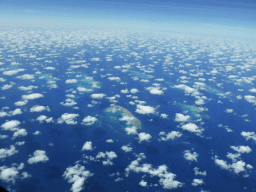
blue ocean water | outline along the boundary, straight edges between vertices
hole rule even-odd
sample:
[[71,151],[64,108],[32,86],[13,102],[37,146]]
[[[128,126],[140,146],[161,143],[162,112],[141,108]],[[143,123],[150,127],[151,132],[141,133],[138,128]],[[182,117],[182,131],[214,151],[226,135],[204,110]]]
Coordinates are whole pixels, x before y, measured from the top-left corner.
[[[100,31],[86,31],[68,32],[56,30],[50,31],[39,30],[31,31],[2,32],[0,36],[2,44],[1,53],[1,77],[5,79],[1,84],[1,110],[9,113],[17,108],[21,108],[22,114],[1,116],[1,134],[9,137],[0,140],[2,150],[14,144],[18,153],[5,157],[5,153],[1,153],[1,176],[0,185],[11,190],[22,191],[70,191],[73,183],[64,179],[64,173],[68,168],[79,164],[94,174],[81,185],[83,189],[78,189],[73,191],[195,191],[240,191],[244,190],[253,191],[255,187],[255,170],[244,167],[236,173],[230,164],[237,162],[226,157],[228,152],[235,154],[230,146],[248,146],[253,150],[249,153],[240,153],[242,162],[255,166],[254,139],[246,140],[240,132],[255,132],[255,103],[248,103],[243,96],[256,94],[248,90],[254,89],[255,53],[255,45],[249,42],[236,42],[226,40],[220,45],[221,39],[210,39],[196,36],[157,34],[153,35],[127,32],[115,33]],[[128,176],[126,169],[136,159],[141,152],[146,156],[139,163],[138,167],[149,163],[153,170],[164,164],[168,167],[167,171],[176,175],[174,179],[182,183],[182,186],[166,189],[160,180],[166,176],[131,169]],[[114,114],[103,112],[112,104],[123,106],[141,121],[142,127],[137,134],[129,135],[124,129],[130,126],[122,121],[113,121]],[[16,119],[21,123],[18,127],[26,129],[27,135],[12,139],[13,131],[3,129],[3,123]],[[8,167],[18,167],[12,163],[25,163],[24,168],[15,176],[8,176],[14,180],[5,179],[3,170]],[[36,150],[44,150],[49,160],[31,164],[27,161]],[[97,153],[113,151],[117,157],[112,159],[113,165],[103,165],[103,159],[97,161]],[[22,96],[40,92],[44,97],[28,101],[26,105],[18,107],[13,103],[22,100]],[[77,114],[74,124],[57,123],[64,113]],[[160,139],[159,132],[168,133],[174,131],[182,133],[181,137],[164,141]],[[186,123],[193,123],[204,130],[199,133],[181,129]],[[138,113],[138,105],[154,107],[154,113]],[[29,112],[34,105],[48,106],[51,111]],[[97,121],[91,125],[80,124],[86,116],[96,117]],[[190,120],[182,122],[174,121],[177,113],[190,116]],[[186,150],[198,154],[196,161],[186,159],[184,155]],[[170,82],[174,85],[185,85],[195,90],[186,95],[186,90],[170,86]],[[73,106],[63,106],[69,93],[77,104]],[[226,161],[229,166],[228,170],[222,168],[215,162],[216,158]],[[48,123],[35,120],[41,115],[53,118],[53,122]],[[147,141],[139,141],[139,133],[148,133],[152,137]],[[156,87],[165,93],[159,95],[150,93],[149,87]],[[81,151],[86,141],[91,141],[93,150]],[[34,74],[33,80],[22,80],[18,77],[25,74]],[[22,69],[26,69],[14,75],[4,75],[5,71]],[[202,82],[213,89],[197,88],[195,82]],[[38,87],[24,92],[18,88],[22,86],[27,87],[31,85]],[[99,87],[95,88],[89,82],[82,79],[88,77],[93,82],[99,82]],[[93,99],[92,94],[105,93],[104,99]],[[201,171],[206,171],[207,175],[195,175],[195,166]],[[78,92],[78,87],[91,88],[92,92]],[[129,144],[133,152],[124,152],[121,147]],[[196,186],[192,185],[194,179],[203,179],[203,183]],[[32,176],[21,180],[21,172],[26,172]],[[205,104],[195,105],[198,96],[204,100]],[[76,79],[77,83],[66,83],[66,79]],[[2,87],[6,84],[14,84],[9,90]],[[139,185],[142,179],[148,183],[146,187]],[[231,63],[234,68],[230,71],[225,69]],[[122,80],[110,80],[109,77],[118,77]],[[14,143],[25,141],[25,144],[20,146]],[[169,118],[162,118],[160,114],[167,114]],[[242,60],[231,60],[234,55]],[[130,92],[133,88],[138,89],[137,93]],[[205,108],[203,112],[198,112],[199,107]],[[235,75],[234,82],[228,75]],[[231,113],[224,112],[228,109],[234,109]],[[37,131],[41,131],[41,135],[33,135]],[[54,70],[47,70],[46,67],[54,67]],[[129,93],[120,93],[127,88]],[[114,97],[117,103],[107,97]],[[106,57],[111,57],[112,61],[107,61]],[[112,138],[113,143],[105,142]],[[217,75],[210,72],[217,70]],[[90,157],[94,160],[89,160],[85,156]],[[240,94],[243,99],[237,99]],[[192,95],[198,91],[199,95]],[[51,87],[55,83],[55,88]]]

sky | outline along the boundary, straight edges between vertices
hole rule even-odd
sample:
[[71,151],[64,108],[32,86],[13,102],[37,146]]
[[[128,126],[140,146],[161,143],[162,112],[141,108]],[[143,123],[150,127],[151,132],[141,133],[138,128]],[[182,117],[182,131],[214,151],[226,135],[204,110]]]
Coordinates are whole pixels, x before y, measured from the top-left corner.
[[138,1],[134,0],[125,1],[121,0],[95,0],[91,1],[83,0],[46,0],[42,1],[38,0],[9,0],[0,2],[0,25],[24,26],[49,27],[96,28],[125,29],[149,31],[159,31],[198,34],[223,35],[238,37],[256,37],[256,2],[251,0],[249,1],[235,0],[231,1],[225,0],[182,0],[142,0]]

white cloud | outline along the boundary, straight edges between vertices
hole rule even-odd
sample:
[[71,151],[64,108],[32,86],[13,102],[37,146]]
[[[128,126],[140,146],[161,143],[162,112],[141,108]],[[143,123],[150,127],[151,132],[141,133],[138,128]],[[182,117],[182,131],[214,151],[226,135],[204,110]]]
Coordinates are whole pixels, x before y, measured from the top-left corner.
[[256,143],[256,136],[255,132],[242,132],[241,135],[245,137],[246,140],[253,139]]
[[4,148],[6,149],[2,148],[0,150],[0,159],[5,159],[3,158],[9,157],[15,154],[16,153],[18,153],[18,150],[16,150],[14,145],[12,145],[11,144],[10,149]]
[[90,141],[88,141],[83,145],[82,150],[82,151],[87,150],[93,150],[92,146],[92,142]]
[[111,139],[106,140],[107,143],[111,143],[115,142]]
[[151,94],[160,95],[162,95],[164,92],[163,91],[158,89],[159,88],[152,88],[150,91]]
[[124,151],[127,152],[131,152],[132,151],[132,147],[129,147],[129,145],[124,146],[126,145],[124,145],[120,148]]
[[130,91],[131,93],[136,94],[138,91],[139,93],[139,90],[135,88],[132,88]]
[[20,108],[15,109],[14,111],[10,111],[10,115],[14,116],[15,115],[22,114],[22,112]]
[[139,138],[139,142],[146,141],[150,141],[148,140],[152,138],[153,137],[149,134],[144,133],[140,133],[138,134]]
[[44,97],[42,94],[38,93],[31,93],[33,94],[26,95],[22,95],[22,99],[27,100],[32,100]]
[[25,71],[25,69],[16,69],[18,70],[13,70],[5,71],[4,70],[3,75],[11,76],[17,74],[18,72]]
[[241,146],[235,147],[237,146],[231,146],[231,150],[232,149],[238,152],[239,153],[250,153],[252,151],[250,147],[248,146]]
[[135,112],[139,113],[140,114],[154,114],[155,112],[155,111],[154,107],[149,106],[137,105],[137,108]]
[[101,93],[97,94],[93,94],[92,93],[91,98],[96,99],[101,99],[106,96],[105,94]]
[[160,117],[164,119],[168,118],[168,115],[166,114],[161,114]]
[[122,80],[118,77],[108,77],[109,80],[114,81],[120,81]]
[[50,70],[55,70],[55,68],[53,67],[46,67],[43,69]]
[[173,131],[167,134],[165,132],[161,132],[158,134],[162,136],[163,135],[166,137],[161,137],[161,140],[166,141],[170,139],[174,140],[176,137],[181,137],[182,135],[183,134],[177,131]]
[[249,90],[250,92],[255,93],[256,93],[256,89],[254,88],[253,88]]
[[0,171],[1,171],[0,175],[0,179],[4,181],[10,183],[8,182],[12,182],[12,184],[15,184],[15,180],[18,178],[19,170],[18,172],[17,168],[14,167],[8,168],[6,166],[2,166],[1,168],[0,166]]
[[21,123],[17,120],[13,120],[6,122],[1,125],[2,129],[5,130],[15,131],[18,130],[18,127]]
[[256,104],[256,97],[254,96],[249,95],[245,95],[244,97],[247,102],[251,103]]
[[33,155],[34,156],[30,155],[31,156],[28,160],[27,162],[30,164],[32,164],[40,162],[44,162],[44,163],[48,161],[50,159],[46,156],[45,151],[41,150],[36,150]]
[[39,131],[37,131],[32,134],[37,135],[41,134],[41,132]]
[[17,130],[15,133],[14,131],[13,138],[14,138],[22,136],[26,136],[27,134],[27,133],[26,129],[21,129]]
[[199,156],[196,152],[190,153],[190,150],[185,150],[184,153],[184,158],[189,161],[196,161],[197,163],[197,157]]
[[4,90],[10,89],[13,85],[6,84],[2,86],[1,89]]
[[198,167],[195,167],[194,169],[195,175],[199,175],[206,176],[206,171],[200,172]]
[[137,129],[134,125],[133,127],[126,127],[125,130],[126,131],[128,135],[133,134],[137,134]]
[[215,158],[215,164],[216,164],[222,168],[223,169],[224,169],[228,170],[230,167],[227,163],[226,161],[219,159]]
[[29,74],[25,74],[21,76],[17,76],[17,78],[24,80],[29,80],[34,79],[34,75]]
[[8,115],[9,114],[3,111],[1,112],[0,113],[0,117],[4,117]]
[[194,179],[192,183],[193,186],[196,186],[204,184],[204,183],[203,179]]
[[71,189],[71,191],[75,192],[79,192],[83,190],[84,188],[84,183],[88,178],[93,176],[93,174],[89,172],[91,171],[85,170],[85,167],[78,164],[74,166],[66,168],[66,170],[63,175],[63,176],[67,181],[68,179],[68,183],[73,183]]
[[34,105],[31,109],[30,107],[30,112],[41,112],[45,110],[50,111],[49,107],[47,105],[46,107],[44,106],[35,105],[35,107]]
[[143,187],[147,187],[147,182],[143,180],[142,179],[139,183],[139,185],[141,185]]
[[177,122],[185,122],[190,120],[190,116],[188,115],[186,115],[186,116],[180,113],[176,113],[175,120]]
[[195,124],[193,123],[188,123],[186,124],[181,126],[182,129],[185,130],[190,131],[188,132],[200,133],[198,134],[202,133],[202,129],[198,129],[200,128]]
[[38,86],[29,85],[28,87],[21,86],[17,88],[20,90],[25,91],[29,91],[33,89],[34,88],[38,88]]
[[97,118],[96,117],[88,116],[84,118],[82,122],[82,124],[86,125],[90,125],[94,124],[97,120]]
[[228,113],[233,113],[235,111],[232,109],[226,109],[225,112]]
[[234,172],[237,174],[241,172],[245,171],[245,164],[246,166],[245,162],[244,162],[240,160],[241,161],[238,161],[232,164],[230,167],[233,168]]
[[125,90],[121,90],[121,94],[122,93],[124,94],[129,93],[128,89],[123,89]]
[[27,104],[29,102],[26,100],[22,100],[24,101],[18,101],[14,103],[16,106],[23,106]]
[[94,89],[89,89],[82,87],[77,87],[77,90],[80,92],[92,92],[93,90]]
[[74,124],[77,124],[77,121],[74,121],[75,118],[79,116],[79,114],[73,114],[65,113],[63,114],[62,114],[61,118],[58,118],[57,120],[59,124],[62,124],[64,122],[67,124],[72,124],[70,125]]
[[69,84],[73,83],[77,83],[77,80],[75,79],[67,79],[65,83]]

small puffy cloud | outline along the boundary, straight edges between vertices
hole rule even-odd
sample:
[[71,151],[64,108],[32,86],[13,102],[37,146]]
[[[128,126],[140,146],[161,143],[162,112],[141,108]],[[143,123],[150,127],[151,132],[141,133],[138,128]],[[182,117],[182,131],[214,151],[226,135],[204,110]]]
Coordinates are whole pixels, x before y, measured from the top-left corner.
[[245,95],[244,97],[247,102],[251,103],[256,104],[256,97],[254,96],[249,95]]
[[190,116],[188,115],[186,115],[186,116],[180,113],[176,113],[175,120],[177,122],[185,122],[190,120]]
[[203,179],[194,179],[192,183],[193,186],[196,186],[204,184],[204,183]]
[[155,112],[155,111],[154,107],[149,106],[137,105],[137,108],[135,112],[139,113],[140,114],[154,114]]
[[126,127],[125,130],[126,131],[128,135],[133,134],[137,134],[137,129],[134,125],[133,127]]
[[48,161],[50,159],[46,156],[45,151],[41,150],[36,150],[33,155],[29,155],[31,156],[28,160],[27,162],[30,164],[32,164],[40,162],[44,162],[44,163]]
[[84,118],[82,122],[82,124],[86,125],[90,125],[94,124],[97,120],[97,118],[96,117],[88,116]]
[[129,93],[128,89],[123,89],[125,90],[121,90],[121,94],[122,93],[124,94]]
[[168,115],[166,114],[161,114],[160,117],[164,119],[168,118]]
[[1,89],[1,90],[5,90],[10,89],[13,85],[6,84],[2,86]]
[[18,79],[26,80],[30,80],[34,79],[34,75],[29,74],[25,74],[21,76],[17,76]]
[[256,93],[256,89],[254,88],[253,88],[249,90],[250,92],[255,93]]
[[185,150],[184,153],[184,158],[189,161],[197,161],[197,157],[200,156],[195,152],[191,153],[190,150]]
[[94,61],[100,61],[100,58],[92,58],[89,60]]
[[146,141],[150,141],[148,140],[152,138],[153,137],[149,134],[144,133],[140,133],[138,134],[139,138],[139,142]]
[[228,113],[233,113],[235,111],[232,109],[226,109],[225,112]]
[[21,129],[17,130],[15,133],[14,131],[13,138],[24,136],[28,135],[27,134],[27,133],[26,129]]
[[62,114],[61,118],[58,118],[57,121],[60,125],[61,124],[64,122],[67,124],[72,124],[70,125],[74,124],[77,124],[77,121],[74,121],[75,118],[79,116],[79,114],[73,114],[65,113],[63,114]]
[[20,146],[25,144],[25,141],[21,141],[23,142],[17,142],[14,144]]
[[[168,139],[174,140],[174,139],[182,136],[182,133],[181,133],[177,131],[173,131],[167,134],[164,132],[160,132],[159,134],[161,137],[162,135],[161,140],[165,141],[170,140]],[[166,137],[163,137],[164,136]]]
[[35,107],[34,105],[31,109],[30,107],[30,112],[41,112],[45,110],[50,111],[49,107],[47,105],[46,107],[44,106],[35,105]]
[[8,182],[12,182],[12,184],[15,184],[15,180],[18,178],[19,170],[18,172],[17,168],[14,167],[8,168],[6,166],[2,166],[1,168],[0,166],[0,179],[5,182],[10,183]]
[[108,77],[109,80],[114,81],[120,81],[122,80],[118,77]]
[[204,100],[200,98],[201,99],[196,100],[195,103],[197,105],[204,105],[205,104]]
[[206,176],[206,171],[200,172],[198,167],[195,167],[194,169],[195,175],[199,175]]
[[17,88],[20,90],[25,91],[29,91],[33,89],[34,88],[38,88],[38,86],[28,85],[30,86],[24,87],[26,86],[21,86]]
[[44,97],[42,94],[38,93],[31,93],[33,94],[26,95],[22,95],[22,99],[27,100],[32,100]]
[[238,161],[232,164],[230,167],[233,168],[234,172],[237,174],[241,172],[245,171],[245,164],[246,166],[245,162],[244,162],[240,160],[241,161]]
[[106,140],[107,143],[111,143],[115,142],[111,139]]
[[92,92],[93,90],[94,89],[89,89],[82,87],[77,87],[77,90],[80,92]]
[[91,98],[96,99],[101,99],[106,96],[105,94],[101,93],[97,94],[93,94],[92,93]]
[[231,150],[232,149],[238,152],[239,153],[249,153],[253,150],[248,146],[241,146],[235,147],[237,146],[231,146]]
[[253,139],[256,143],[256,136],[255,132],[243,132],[240,134],[244,137],[245,137],[246,140]]
[[32,134],[37,135],[41,134],[41,132],[39,131],[37,131]]
[[139,90],[135,88],[131,89],[130,92],[134,94],[138,92],[139,92]]
[[159,78],[154,80],[158,81],[164,81],[164,79],[162,78]]
[[93,176],[93,174],[89,172],[91,171],[85,170],[85,167],[78,164],[74,166],[66,168],[66,170],[63,175],[63,176],[68,182],[69,183],[73,183],[71,189],[69,189],[73,192],[79,192],[83,190],[84,188],[84,183],[88,178]]
[[46,67],[43,69],[50,70],[55,70],[55,68],[53,67]]
[[5,159],[3,158],[9,157],[15,154],[16,153],[18,153],[18,150],[16,150],[14,145],[12,145],[11,144],[10,149],[5,148],[1,148],[0,151],[0,159]]
[[87,150],[93,150],[92,146],[92,142],[90,141],[88,141],[83,145],[82,150],[82,151]]
[[5,71],[4,70],[3,75],[11,76],[17,74],[18,72],[25,71],[25,69],[16,69],[18,70],[13,70]]
[[227,163],[226,161],[219,159],[215,158],[215,164],[219,166],[223,169],[224,169],[228,170],[230,167]]
[[8,115],[8,113],[3,111],[1,112],[0,113],[0,117],[4,117]]
[[27,104],[29,102],[26,100],[22,100],[24,101],[18,101],[14,103],[16,106],[23,106]]
[[202,130],[200,129],[199,128],[196,124],[192,123],[188,123],[186,124],[181,126],[182,129],[185,130],[190,131],[188,132],[200,133],[198,134],[202,133]]
[[75,79],[67,79],[65,83],[69,84],[76,83],[77,83],[77,80]]
[[152,90],[151,88],[149,92],[152,94],[158,95],[162,95],[164,92],[163,91],[158,89],[159,88],[152,88]]
[[142,179],[139,183],[139,185],[141,185],[143,187],[147,187],[147,182],[143,180]]
[[12,116],[22,114],[22,112],[20,108],[19,108],[15,109],[15,110],[10,112],[10,116],[11,114]]
[[40,123],[44,123],[42,122],[45,121],[47,118],[48,117],[44,115],[40,115],[36,120],[40,122]]
[[21,123],[17,120],[13,120],[6,122],[1,125],[2,129],[5,130],[15,131],[18,130],[18,127]]
[[132,151],[132,147],[129,147],[129,145],[124,146],[126,145],[124,145],[120,148],[124,151],[127,152],[131,152]]

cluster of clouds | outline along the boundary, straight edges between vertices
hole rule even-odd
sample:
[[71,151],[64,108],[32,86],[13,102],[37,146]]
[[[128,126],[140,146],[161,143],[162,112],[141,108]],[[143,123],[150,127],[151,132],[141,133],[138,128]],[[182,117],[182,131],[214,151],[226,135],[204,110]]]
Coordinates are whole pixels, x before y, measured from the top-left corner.
[[84,188],[84,184],[85,182],[88,178],[93,176],[94,174],[87,170],[85,170],[85,167],[78,164],[74,165],[76,166],[66,168],[66,170],[63,175],[64,179],[68,181],[68,183],[73,183],[71,189],[69,189],[73,192],[79,192],[83,190]]
[[[146,158],[145,154],[143,153],[138,154],[140,155],[136,155],[137,159],[131,162],[125,170],[126,174],[126,177],[128,177],[131,171],[137,173],[142,173],[147,174],[151,177],[159,177],[159,183],[162,187],[164,189],[175,189],[183,186],[183,183],[180,182],[176,180],[174,180],[176,176],[176,175],[172,173],[167,171],[168,167],[165,165],[161,165],[157,167],[159,168],[153,168],[153,166],[151,164],[145,163],[141,165],[140,164],[141,161]],[[146,181],[142,180],[139,184],[144,187],[158,186],[158,184],[153,184],[149,185]]]
[[231,150],[232,149],[237,152],[236,154],[230,153],[227,154],[227,158],[231,159],[232,161],[232,163],[230,164],[226,163],[228,162],[224,160],[218,158],[218,156],[215,156],[215,164],[222,168],[223,169],[227,170],[232,171],[237,174],[238,174],[241,172],[245,172],[247,167],[248,170],[253,169],[253,166],[249,164],[247,164],[243,161],[241,159],[241,154],[245,153],[249,153],[253,150],[248,146],[231,146]]

